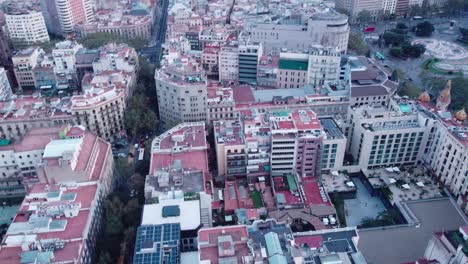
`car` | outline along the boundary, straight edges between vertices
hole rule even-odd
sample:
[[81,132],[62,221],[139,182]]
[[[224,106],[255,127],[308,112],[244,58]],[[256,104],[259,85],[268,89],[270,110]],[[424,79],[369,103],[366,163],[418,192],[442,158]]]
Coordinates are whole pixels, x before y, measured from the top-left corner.
[[123,153],[118,153],[117,157],[122,158],[126,158],[127,156],[127,154]]

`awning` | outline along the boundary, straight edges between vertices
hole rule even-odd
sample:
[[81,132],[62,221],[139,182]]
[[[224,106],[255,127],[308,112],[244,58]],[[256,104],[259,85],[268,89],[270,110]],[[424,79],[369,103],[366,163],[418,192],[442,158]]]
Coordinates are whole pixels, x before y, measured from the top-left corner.
[[419,181],[415,183],[417,184],[415,185],[422,187],[424,187],[425,186],[423,182]]
[[396,181],[394,178],[389,178],[389,182],[392,184],[397,182]]
[[337,171],[332,171],[331,174],[335,176],[339,176],[339,172]]
[[348,181],[347,183],[346,181],[346,185],[349,187],[355,187],[355,185],[352,181]]
[[404,184],[401,186],[405,189],[411,189],[409,185],[408,184]]

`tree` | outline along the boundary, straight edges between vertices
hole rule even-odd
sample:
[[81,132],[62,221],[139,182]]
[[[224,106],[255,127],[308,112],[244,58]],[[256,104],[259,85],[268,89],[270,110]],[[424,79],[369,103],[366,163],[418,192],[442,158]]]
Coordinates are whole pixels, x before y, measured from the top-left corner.
[[403,52],[401,47],[397,46],[395,46],[390,49],[390,54],[393,56],[398,58],[402,57]]
[[392,31],[386,31],[383,35],[382,37],[386,45],[400,46],[406,42],[407,42],[408,37],[407,36],[403,34],[399,34]]
[[408,57],[417,58],[421,56],[426,50],[425,46],[421,44],[418,44],[412,45],[408,43],[404,43],[406,44],[402,45],[402,51],[404,55],[404,56]]
[[111,257],[111,255],[106,251],[104,251],[100,253],[99,256],[97,263],[98,264],[110,264],[114,263],[114,262]]
[[399,29],[404,30],[408,29],[408,27],[405,23],[401,22],[399,22],[398,24],[397,22],[396,29]]
[[361,23],[367,23],[372,20],[372,17],[371,12],[365,9],[361,11],[357,14],[356,21],[360,22]]
[[364,42],[359,34],[355,33],[350,33],[348,44],[348,49],[353,51],[357,53],[359,55],[366,55],[370,49],[369,48],[365,42]]
[[149,108],[149,100],[145,95],[141,94],[137,94],[130,98],[128,103],[127,112],[124,118],[125,125],[129,131],[131,135],[135,136],[137,132],[144,131],[152,132],[155,128],[158,121],[157,117],[154,111]]
[[408,96],[409,98],[413,98],[413,99],[418,97],[422,91],[415,85],[410,81],[405,81],[398,92],[399,95],[402,96]]
[[142,207],[137,199],[131,199],[126,205],[123,209],[124,222],[125,226],[135,226],[139,224],[140,216],[141,215]]
[[118,235],[122,232],[124,227],[122,221],[123,204],[122,203],[118,197],[114,197],[112,200],[106,199],[104,204],[106,221],[105,224],[105,234],[107,235],[114,236]]
[[424,22],[419,23],[415,26],[414,31],[417,36],[423,37],[427,37],[431,36],[434,30],[435,30],[433,25],[429,22],[428,21],[424,21]]

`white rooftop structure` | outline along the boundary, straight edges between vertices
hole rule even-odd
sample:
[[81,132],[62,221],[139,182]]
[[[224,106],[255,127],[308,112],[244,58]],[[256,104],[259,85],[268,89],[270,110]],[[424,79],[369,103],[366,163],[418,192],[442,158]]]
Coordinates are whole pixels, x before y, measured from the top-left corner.
[[82,138],[79,138],[75,139],[70,139],[52,140],[45,148],[43,158],[48,158],[61,157],[64,153],[68,152],[69,153],[75,153],[78,148],[79,148],[81,144],[83,139]]
[[[149,204],[144,206],[143,211],[143,215],[141,225],[155,225],[175,223],[180,223],[181,229],[182,231],[187,230],[196,230],[201,224],[200,201],[198,200],[185,201],[182,197],[181,199],[173,199],[161,200],[156,204]],[[166,210],[170,211],[169,214],[165,213]]]

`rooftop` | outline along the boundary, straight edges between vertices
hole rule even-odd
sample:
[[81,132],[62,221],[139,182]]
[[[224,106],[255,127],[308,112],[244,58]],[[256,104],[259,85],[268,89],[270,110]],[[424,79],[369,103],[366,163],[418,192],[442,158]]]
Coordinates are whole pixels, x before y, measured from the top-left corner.
[[[21,206],[7,232],[3,241],[4,247],[0,249],[0,263],[19,263],[21,259],[40,259],[46,255],[42,254],[47,251],[53,253],[55,261],[65,262],[72,261],[80,258],[82,244],[84,240],[83,234],[87,232],[88,224],[91,218],[90,209],[92,201],[96,198],[97,184],[80,184],[71,186],[61,185],[48,185],[39,183],[33,186],[30,193],[26,196]],[[29,243],[29,250],[22,250],[22,243]],[[41,252],[41,248],[46,250]],[[24,235],[26,231],[28,235]]]
[[406,203],[408,208],[415,216],[420,224],[416,226],[360,230],[359,247],[366,259],[370,262],[374,263],[389,264],[409,262],[423,256],[428,242],[433,233],[443,230],[454,230],[462,226],[467,224],[466,217],[461,214],[455,203],[449,199],[445,198],[443,199],[415,201]]
[[[141,225],[147,225],[168,224],[179,223],[182,231],[198,229],[201,225],[201,221],[200,204],[199,200],[189,200],[187,201],[182,198],[175,198],[173,199],[159,200],[159,202],[155,204],[148,204],[144,206]],[[176,214],[178,210],[179,214]]]

